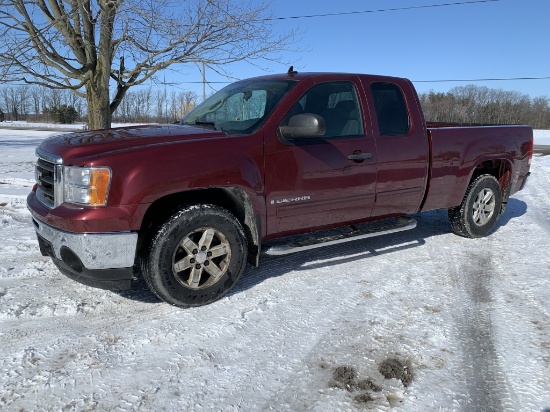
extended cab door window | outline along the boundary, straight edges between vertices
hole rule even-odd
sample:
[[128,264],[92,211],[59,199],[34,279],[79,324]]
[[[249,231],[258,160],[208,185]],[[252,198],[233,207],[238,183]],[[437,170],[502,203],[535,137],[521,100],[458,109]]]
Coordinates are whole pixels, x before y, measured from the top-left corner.
[[390,83],[377,82],[371,84],[371,91],[375,106],[378,123],[378,127],[380,136],[385,136],[404,135],[408,133],[410,128],[410,124],[409,115],[403,94],[401,90],[397,85]]
[[351,136],[356,136],[363,135],[363,125],[360,107],[355,86],[349,82],[330,82],[317,85],[308,90],[296,104],[292,108],[283,121],[282,126],[288,125],[290,118],[299,114],[312,114],[320,116],[323,120],[325,124],[325,132],[323,138]]

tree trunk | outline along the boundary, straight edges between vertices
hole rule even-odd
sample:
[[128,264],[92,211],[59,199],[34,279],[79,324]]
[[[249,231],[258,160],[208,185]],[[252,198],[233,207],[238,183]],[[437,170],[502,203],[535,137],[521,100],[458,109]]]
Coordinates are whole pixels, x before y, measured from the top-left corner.
[[90,130],[102,129],[111,127],[111,120],[112,118],[108,93],[108,87],[106,92],[94,91],[92,85],[89,85],[86,89],[86,93],[88,113],[88,126]]
[[88,125],[90,130],[102,129],[111,127],[112,114],[110,104],[109,88],[110,70],[110,56],[100,56],[96,65],[95,70],[91,73],[90,80],[86,85],[86,96],[88,107]]
[[102,129],[111,127],[112,113],[110,105],[109,85],[113,58],[113,49],[112,45],[113,27],[117,9],[116,2],[112,0],[100,0],[99,4],[101,12],[100,38],[96,56],[92,60],[92,67],[90,70],[90,79],[86,86],[86,95],[88,106],[88,122],[90,130]]

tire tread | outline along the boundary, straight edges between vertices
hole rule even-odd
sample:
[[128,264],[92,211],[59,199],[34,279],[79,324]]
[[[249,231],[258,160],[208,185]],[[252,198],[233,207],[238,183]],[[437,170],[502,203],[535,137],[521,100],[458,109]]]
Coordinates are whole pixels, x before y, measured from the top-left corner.
[[[467,189],[463,199],[460,205],[454,208],[448,209],[448,218],[453,232],[460,236],[468,238],[478,238],[484,236],[486,233],[481,235],[472,229],[472,228],[468,221],[468,215],[469,211],[466,210],[469,204],[471,192],[477,188],[482,180],[490,179],[498,184],[498,182],[494,176],[489,174],[481,174],[473,179],[470,183]],[[498,216],[498,214],[501,208],[502,194],[499,186],[499,192],[494,194],[497,196],[497,200],[494,213]],[[494,226],[494,222],[487,232],[488,234]]]
[[[170,216],[158,229],[153,237],[147,243],[140,258],[140,263],[142,274],[146,284],[153,293],[162,300],[172,305],[184,308],[196,306],[201,306],[217,300],[226,294],[238,281],[241,276],[246,264],[246,256],[247,252],[246,243],[246,236],[241,224],[236,217],[224,208],[210,204],[192,204],[184,206],[175,213]],[[200,300],[196,303],[188,301],[184,302],[175,298],[163,290],[161,282],[154,266],[156,256],[162,247],[161,243],[165,241],[167,234],[176,227],[180,227],[185,225],[195,218],[197,214],[203,214],[205,213],[224,219],[234,226],[240,236],[241,242],[240,248],[243,255],[233,257],[240,260],[239,271],[233,283],[209,299],[205,300]]]

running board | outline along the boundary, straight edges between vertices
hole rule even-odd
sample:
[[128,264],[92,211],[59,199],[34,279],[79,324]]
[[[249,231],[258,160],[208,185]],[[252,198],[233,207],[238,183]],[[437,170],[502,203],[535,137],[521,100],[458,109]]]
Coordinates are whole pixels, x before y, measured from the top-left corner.
[[263,253],[267,255],[284,255],[313,249],[328,246],[379,236],[414,229],[417,224],[416,219],[405,217],[400,217],[395,224],[379,227],[374,230],[368,228],[360,229],[354,228],[349,232],[341,233],[331,236],[326,236],[318,238],[313,238],[309,237],[306,239],[278,245],[270,246],[264,249]]

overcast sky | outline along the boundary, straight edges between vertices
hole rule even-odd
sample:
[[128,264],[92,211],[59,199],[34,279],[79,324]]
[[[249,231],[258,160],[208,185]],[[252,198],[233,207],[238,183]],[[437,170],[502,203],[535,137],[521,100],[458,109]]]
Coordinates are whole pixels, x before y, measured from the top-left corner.
[[[287,17],[345,13],[331,16],[278,20],[274,25],[280,31],[298,29],[301,33],[295,47],[306,51],[299,53],[287,53],[281,57],[285,64],[270,62],[262,64],[266,71],[250,65],[240,64],[231,67],[231,72],[237,79],[286,71],[288,61],[299,71],[329,71],[383,74],[411,78],[419,92],[431,90],[444,92],[454,87],[469,84],[522,92],[532,96],[550,96],[550,0],[490,0],[473,4],[467,0],[299,0],[275,0],[271,6],[274,16]],[[190,66],[183,70],[186,76],[178,75],[172,81],[182,81],[178,88],[194,90],[201,95],[203,87],[199,84],[187,84],[183,81],[201,81],[201,77],[197,69]],[[543,80],[487,81],[472,81],[477,79],[500,78],[521,78],[525,77],[549,77]],[[462,82],[419,82],[423,80],[448,80],[473,80]],[[224,81],[213,73],[207,73],[207,81]],[[413,8],[450,3],[467,3],[459,5]],[[212,84],[217,90],[223,84]],[[370,12],[351,14],[346,13],[364,11]]]

